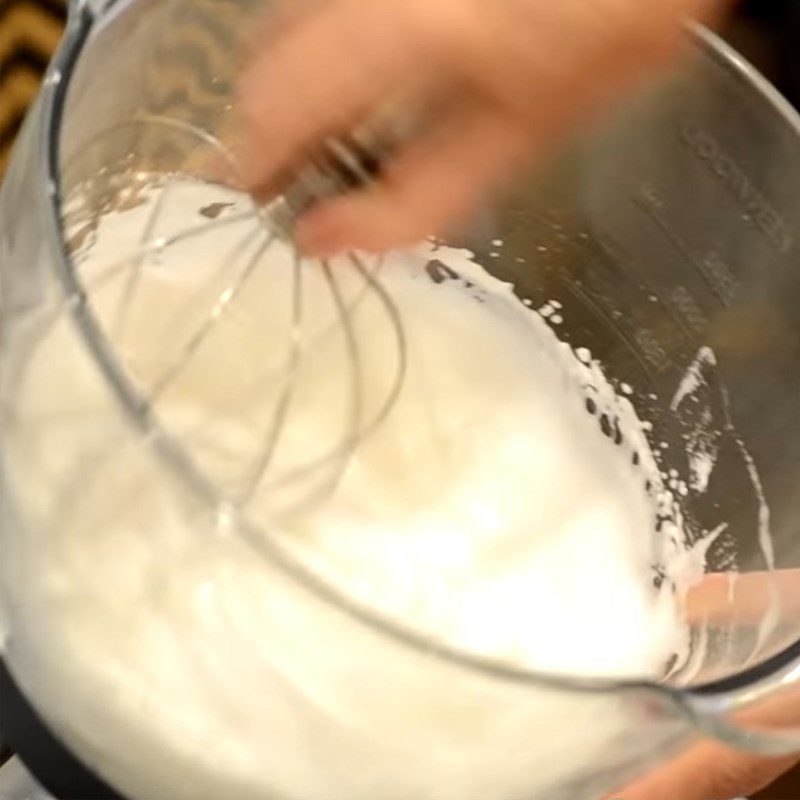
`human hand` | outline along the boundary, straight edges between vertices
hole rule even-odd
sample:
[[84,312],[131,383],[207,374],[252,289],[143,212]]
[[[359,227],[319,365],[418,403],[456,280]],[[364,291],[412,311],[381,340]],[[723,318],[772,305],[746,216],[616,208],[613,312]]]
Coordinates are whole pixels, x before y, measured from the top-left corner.
[[639,781],[609,796],[608,800],[729,800],[740,797],[749,797],[770,785],[800,761],[800,756],[786,756],[778,758],[766,758],[728,748],[714,742],[702,742]]
[[[800,761],[800,754],[769,758],[727,747],[715,741],[701,741],[644,778],[609,796],[608,800],[726,800],[736,797],[749,797],[771,784]],[[797,619],[800,612],[800,570],[786,569],[773,572],[753,572],[736,575],[736,591],[731,592],[730,575],[725,573],[709,574],[689,591],[686,603],[687,619],[697,624],[754,626],[759,624],[775,601],[786,619]],[[797,730],[800,719],[800,687],[788,683],[732,719],[745,730]]]
[[469,213],[527,163],[541,159],[573,129],[592,117],[616,96],[673,55],[681,38],[681,24],[686,16],[702,17],[720,5],[720,0],[491,0],[296,0],[269,33],[241,82],[241,106],[247,129],[246,161],[254,189],[269,183],[328,135],[349,131],[371,115],[385,100],[400,97],[414,105],[435,104],[439,113],[425,135],[411,141],[393,158],[374,187],[316,207],[298,226],[298,239],[309,254],[324,255],[348,247],[377,250],[409,244],[443,229]]

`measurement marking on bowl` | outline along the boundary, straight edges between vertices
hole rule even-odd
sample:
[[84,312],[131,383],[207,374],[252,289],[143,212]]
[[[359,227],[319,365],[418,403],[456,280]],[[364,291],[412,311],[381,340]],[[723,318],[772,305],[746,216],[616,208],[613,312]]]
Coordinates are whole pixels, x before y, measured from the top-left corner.
[[641,328],[634,333],[634,338],[641,352],[650,364],[656,368],[659,372],[663,372],[670,368],[673,364],[663,347],[659,343],[654,333],[650,330],[646,328]]
[[[613,330],[627,346],[648,379],[652,381],[654,377],[653,372],[662,373],[677,366],[672,360],[668,352],[661,344],[656,333],[652,330],[638,325],[631,317],[629,313],[619,308],[615,302],[613,291],[611,295],[595,282],[587,282],[585,275],[583,280],[578,281],[567,279],[566,284],[578,301],[589,308]],[[612,236],[596,231],[590,240],[584,242],[585,249],[604,263],[614,265],[614,271],[621,270],[631,272],[633,267],[625,268],[626,258]],[[656,302],[660,302],[658,297],[653,296]],[[675,319],[677,325],[682,321]]]
[[694,333],[701,333],[707,330],[708,326],[708,319],[688,290],[682,285],[678,285],[671,292],[669,298],[671,302],[679,313],[686,324]]
[[629,332],[620,325],[619,321],[621,317],[616,315],[614,304],[608,296],[580,283],[567,279],[566,286],[579,302],[588,308],[614,330],[629,349],[648,381],[653,381],[653,368],[657,373],[662,373],[674,366],[665,350],[658,342],[654,333],[647,328]]
[[790,250],[794,242],[792,234],[785,221],[733,157],[726,152],[716,139],[690,121],[685,121],[680,127],[680,139],[697,159],[707,165],[712,174],[730,191],[747,214],[747,218],[759,229],[780,253],[784,254]]
[[733,295],[737,287],[737,282],[732,271],[715,251],[710,251],[702,258],[698,258],[687,244],[673,229],[660,211],[664,204],[652,186],[646,186],[641,188],[641,193],[630,198],[636,207],[655,224],[687,263],[694,268],[720,302],[727,307],[731,304]]

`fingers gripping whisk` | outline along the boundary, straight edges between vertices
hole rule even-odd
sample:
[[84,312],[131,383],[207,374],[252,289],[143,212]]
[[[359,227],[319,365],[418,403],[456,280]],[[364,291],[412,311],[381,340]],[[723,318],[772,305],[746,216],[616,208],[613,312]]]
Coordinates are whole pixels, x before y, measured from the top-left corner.
[[[63,228],[77,282],[110,350],[139,394],[143,421],[155,420],[170,442],[214,486],[222,501],[272,519],[312,511],[334,491],[359,447],[364,447],[391,411],[402,389],[406,365],[406,340],[400,311],[381,280],[382,260],[353,253],[331,260],[304,260],[294,245],[291,234],[294,218],[323,193],[341,190],[368,179],[375,160],[341,142],[329,148],[326,158],[309,164],[287,191],[263,204],[237,188],[242,185],[236,160],[216,139],[179,121],[145,116],[95,138],[64,164]],[[186,165],[175,172],[160,168],[161,161]],[[115,148],[124,154],[108,158]]]

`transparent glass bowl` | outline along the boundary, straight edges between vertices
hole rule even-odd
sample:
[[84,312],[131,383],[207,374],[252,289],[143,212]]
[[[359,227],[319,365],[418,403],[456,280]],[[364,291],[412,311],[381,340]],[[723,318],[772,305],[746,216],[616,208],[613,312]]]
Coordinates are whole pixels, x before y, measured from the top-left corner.
[[[681,74],[625,109],[613,123],[576,144],[550,172],[522,190],[465,245],[535,307],[557,299],[566,309],[560,337],[574,346],[588,346],[616,382],[634,387],[632,401],[662,453],[664,469],[690,476],[697,423],[675,399],[688,369],[702,370],[709,412],[704,431],[718,447],[713,473],[686,497],[685,511],[699,532],[724,521],[728,528],[708,553],[709,593],[693,634],[704,646],[685,680],[648,684],[533,674],[448,648],[380,616],[333,589],[283,549],[279,537],[251,529],[191,467],[168,436],[152,432],[144,406],[86,300],[63,234],[63,200],[78,183],[95,180],[101,197],[114,197],[120,175],[164,173],[206,177],[209,137],[221,131],[230,117],[240,40],[263,4],[241,0],[177,0],[168,4],[121,0],[108,4],[76,3],[67,35],[20,139],[0,196],[0,394],[3,484],[0,511],[3,572],[36,573],[36,550],[59,524],[59,504],[35,502],[21,488],[35,475],[43,497],[60,498],[71,488],[40,462],[49,451],[80,465],[94,454],[92,436],[63,438],[17,400],[21,374],[53,318],[68,319],[72,327],[63,361],[88,362],[98,387],[91,410],[178,521],[199,531],[218,525],[221,512],[244,543],[257,549],[264,580],[274,588],[276,645],[295,661],[296,679],[338,694],[371,736],[339,731],[334,720],[304,712],[279,676],[265,671],[263,694],[274,698],[276,724],[263,740],[265,775],[280,761],[308,761],[315,742],[335,742],[340,763],[368,764],[367,779],[321,765],[301,794],[275,778],[281,796],[298,800],[371,797],[441,798],[443,785],[456,796],[485,796],[498,769],[528,800],[588,800],[619,786],[705,736],[766,755],[800,749],[800,571],[798,476],[800,469],[800,273],[797,268],[800,201],[800,128],[796,115],[766,82],[716,38],[701,29],[692,32],[693,61]],[[145,741],[134,755],[64,708],[64,697],[43,691],[51,665],[38,642],[49,624],[46,608],[35,614],[18,602],[11,580],[0,580],[0,627],[7,666],[52,729],[78,758],[129,798],[232,796],[237,784],[192,757],[192,744],[168,769],[181,769],[180,793],[161,769],[141,769],[161,755]],[[491,753],[504,752],[501,764],[486,757],[488,737],[443,753],[448,717],[466,711],[507,724],[491,729]],[[277,634],[286,615],[301,618],[341,655],[334,665],[299,655]],[[440,703],[443,728],[414,729],[394,700],[410,691],[422,702]],[[580,744],[566,760],[558,726]],[[82,696],[76,671],[76,701],[94,709],[96,698]],[[489,258],[496,237],[504,241],[501,258]],[[303,728],[306,751],[286,731]],[[394,730],[392,748],[381,736]],[[370,662],[386,667],[372,675]]]

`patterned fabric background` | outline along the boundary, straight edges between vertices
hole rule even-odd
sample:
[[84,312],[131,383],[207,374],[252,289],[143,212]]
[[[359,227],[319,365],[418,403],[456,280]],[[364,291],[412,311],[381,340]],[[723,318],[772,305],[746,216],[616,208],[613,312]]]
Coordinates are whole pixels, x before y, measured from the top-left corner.
[[40,79],[57,45],[62,32],[65,15],[66,0],[0,0],[0,178],[4,170],[11,146],[22,121],[26,110],[36,93]]

